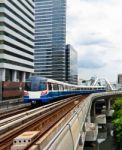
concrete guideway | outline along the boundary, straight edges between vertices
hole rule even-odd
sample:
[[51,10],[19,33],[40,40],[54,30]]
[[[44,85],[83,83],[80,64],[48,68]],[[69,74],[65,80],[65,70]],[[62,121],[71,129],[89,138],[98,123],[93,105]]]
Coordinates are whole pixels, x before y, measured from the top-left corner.
[[[35,149],[46,150],[60,150],[64,149],[69,150],[77,150],[75,149],[83,150],[84,146],[84,142],[87,141],[91,140],[92,141],[96,141],[97,139],[98,131],[98,127],[96,123],[91,123],[91,112],[93,111],[92,106],[93,102],[99,99],[104,98],[106,99],[106,113],[107,111],[111,111],[110,109],[110,105],[107,104],[111,101],[111,97],[120,96],[122,96],[122,91],[113,91],[109,92],[106,92],[102,93],[92,94],[83,101],[76,110],[73,110],[72,115],[69,119],[70,120],[65,120],[65,123],[62,127],[58,124],[57,126],[53,127],[53,129],[47,133],[35,143]],[[106,116],[105,114],[98,117],[97,123],[104,124],[106,123]],[[101,122],[101,117],[103,118]]]
[[42,147],[42,146],[40,143],[41,149],[41,150],[43,149],[47,150],[49,149],[51,150],[56,149],[60,150],[62,149],[73,150],[78,148],[80,143],[81,148],[83,148],[84,140],[85,142],[85,138],[86,132],[85,134],[86,127],[84,123],[85,122],[86,122],[88,106],[90,105],[90,100],[91,99],[87,98],[80,104],[79,108],[74,111],[72,117],[64,126],[60,132],[48,143],[46,147]]
[[[72,104],[73,104],[73,108],[70,104],[67,104],[68,107],[63,108],[62,111],[59,111],[64,104],[63,100],[61,105],[61,102],[60,105],[59,109],[56,105],[52,107],[56,108],[58,112],[55,114],[54,112],[54,115],[50,115],[48,119],[44,118],[43,122],[41,117],[42,113],[39,113],[39,116],[37,116],[37,111],[38,107],[34,113],[34,115],[30,114],[30,120],[29,122],[29,117],[25,116],[27,120],[23,120],[24,117],[20,118],[20,120],[16,119],[12,122],[9,122],[6,126],[0,126],[4,128],[2,129],[1,127],[1,134],[7,132],[6,137],[7,137],[9,133],[10,138],[11,136],[15,141],[18,136],[18,135],[14,133],[14,136],[12,131],[8,131],[13,127],[13,131],[17,130],[19,134],[26,131],[39,131],[39,136],[35,137],[31,144],[35,149],[36,150],[40,149],[41,150],[51,150],[55,149],[58,150],[63,149],[70,150],[83,149],[85,141],[89,141],[91,138],[94,142],[96,140],[98,132],[98,128],[96,124],[93,121],[92,123],[91,114],[94,114],[93,103],[97,100],[103,98],[105,98],[107,102],[109,102],[112,96],[113,97],[114,97],[118,95],[122,95],[122,91],[115,91],[111,92],[106,92],[102,93],[92,94],[88,97],[81,100],[82,101],[78,104],[77,104],[79,100],[75,100]],[[11,149],[13,150],[17,149],[15,147],[19,146],[19,148],[26,147],[28,147],[27,146],[25,141],[25,145],[18,145],[14,144]],[[106,109],[110,110],[110,104],[106,103],[107,104]],[[49,106],[43,106],[45,110],[44,112],[47,112],[47,107]],[[40,132],[44,134],[44,136],[40,136]],[[56,120],[56,117],[59,117],[59,120]],[[12,143],[12,140],[9,144],[9,147]],[[64,113],[65,110],[68,113]],[[3,124],[6,124],[3,120]],[[39,121],[41,118],[41,122]],[[4,145],[0,145],[1,147]],[[48,112],[51,112],[51,108],[50,111]],[[45,116],[44,113],[43,116]],[[3,138],[0,139],[3,140]],[[68,101],[69,103],[69,98]],[[51,103],[50,106],[52,105]],[[19,124],[22,123],[21,125]],[[26,127],[24,126],[27,125]]]

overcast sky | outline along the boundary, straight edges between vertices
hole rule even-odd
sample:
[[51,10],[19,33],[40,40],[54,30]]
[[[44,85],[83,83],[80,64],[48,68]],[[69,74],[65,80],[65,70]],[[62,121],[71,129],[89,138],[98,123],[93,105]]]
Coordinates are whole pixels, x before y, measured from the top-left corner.
[[67,0],[67,8],[68,6],[67,13],[67,43],[70,43],[77,50],[78,54],[78,63],[79,77],[84,79],[88,79],[92,76],[105,77],[111,81],[117,81],[117,74],[122,73],[122,0]]

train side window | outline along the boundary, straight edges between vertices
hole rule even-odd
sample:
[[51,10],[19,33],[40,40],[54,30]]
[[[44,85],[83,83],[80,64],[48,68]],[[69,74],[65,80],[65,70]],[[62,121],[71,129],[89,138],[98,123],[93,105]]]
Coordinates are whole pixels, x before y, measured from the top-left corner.
[[51,92],[52,89],[52,87],[51,83],[48,83],[48,88]]
[[57,90],[59,90],[59,85],[57,83]]
[[62,85],[62,91],[64,91],[64,85]]
[[64,84],[64,90],[66,90],[66,86]]
[[59,88],[62,92],[63,90],[63,85],[60,84],[59,87],[61,88]]
[[66,84],[65,87],[66,92],[68,90]]
[[67,85],[67,91],[69,91],[69,87]]
[[59,90],[58,84],[53,84],[53,90]]
[[59,89],[60,91],[61,89],[61,85],[58,85]]

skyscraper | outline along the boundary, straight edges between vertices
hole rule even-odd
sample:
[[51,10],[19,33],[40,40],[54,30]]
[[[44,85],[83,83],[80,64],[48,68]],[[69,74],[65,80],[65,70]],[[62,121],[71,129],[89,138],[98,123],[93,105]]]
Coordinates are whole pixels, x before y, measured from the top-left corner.
[[65,55],[66,29],[66,0],[35,0],[35,52],[34,56],[35,70],[35,74],[54,79],[62,81],[65,81],[66,79],[65,59]]
[[122,84],[122,74],[118,74],[118,84]]
[[0,0],[0,80],[5,81],[24,81],[26,77],[28,77],[34,70],[34,65],[33,61],[34,57],[33,55],[34,51],[33,46],[34,48],[34,1],[32,0]]
[[78,65],[77,58],[77,51],[69,44],[67,44],[66,47],[66,81],[71,84],[78,84],[78,72],[77,63]]

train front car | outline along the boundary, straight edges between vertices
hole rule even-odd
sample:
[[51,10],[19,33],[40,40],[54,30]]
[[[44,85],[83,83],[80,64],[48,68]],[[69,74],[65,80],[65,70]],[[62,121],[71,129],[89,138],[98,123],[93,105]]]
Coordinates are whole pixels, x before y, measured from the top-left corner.
[[[45,96],[48,94],[47,81],[46,79],[38,77],[30,77],[25,83],[24,98],[24,103],[25,103],[31,102],[32,105],[41,105],[42,103],[47,103],[48,101],[47,97]],[[43,102],[42,101],[43,99]]]

